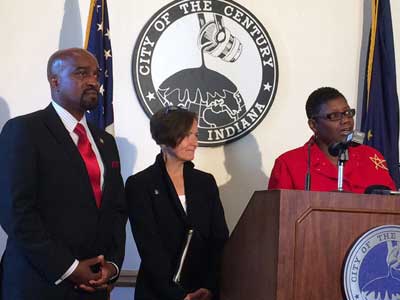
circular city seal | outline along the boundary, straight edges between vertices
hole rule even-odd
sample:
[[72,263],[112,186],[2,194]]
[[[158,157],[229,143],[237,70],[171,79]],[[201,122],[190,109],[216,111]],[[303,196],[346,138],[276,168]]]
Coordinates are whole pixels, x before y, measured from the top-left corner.
[[142,107],[149,117],[162,108],[168,106],[178,106],[197,113],[199,118],[199,146],[215,146],[233,141],[247,134],[257,126],[267,114],[273,102],[276,93],[278,81],[278,66],[276,54],[271,39],[262,24],[244,7],[232,1],[224,0],[200,0],[192,1],[172,1],[164,6],[149,20],[140,33],[135,45],[132,61],[132,73],[135,90]]
[[370,230],[358,239],[355,244],[351,249],[347,257],[344,270],[344,277],[343,275],[345,293],[348,300],[389,300],[400,299],[400,226],[396,225],[384,225]]

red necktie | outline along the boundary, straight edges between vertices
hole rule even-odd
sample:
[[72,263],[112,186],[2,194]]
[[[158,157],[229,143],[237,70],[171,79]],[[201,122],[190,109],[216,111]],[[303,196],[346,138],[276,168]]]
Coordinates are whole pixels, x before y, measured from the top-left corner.
[[92,188],[95,198],[97,207],[99,208],[101,204],[101,193],[100,182],[101,182],[100,178],[101,174],[99,165],[94,152],[88,139],[86,131],[82,124],[78,123],[73,131],[79,136],[78,143],[78,149],[84,161],[90,180]]

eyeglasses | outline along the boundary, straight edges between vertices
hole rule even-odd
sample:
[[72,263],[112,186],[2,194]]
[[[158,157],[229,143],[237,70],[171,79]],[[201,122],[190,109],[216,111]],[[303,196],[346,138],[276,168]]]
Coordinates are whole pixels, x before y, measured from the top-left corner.
[[350,118],[354,117],[356,112],[355,109],[349,109],[343,112],[335,112],[329,113],[325,115],[314,116],[312,117],[313,119],[320,118],[327,119],[331,121],[337,121],[342,120],[342,118],[346,117]]

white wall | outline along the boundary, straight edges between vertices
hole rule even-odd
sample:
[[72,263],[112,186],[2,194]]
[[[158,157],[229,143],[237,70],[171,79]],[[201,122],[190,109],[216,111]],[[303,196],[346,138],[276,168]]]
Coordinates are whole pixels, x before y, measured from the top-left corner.
[[[279,65],[279,85],[273,106],[263,122],[249,135],[236,142],[223,147],[198,149],[195,163],[198,168],[213,173],[221,189],[221,195],[230,229],[234,227],[253,191],[265,189],[274,160],[280,153],[304,143],[311,133],[307,126],[304,107],[307,97],[312,90],[321,86],[334,86],[344,93],[351,105],[356,107],[359,94],[359,74],[365,59],[361,54],[361,46],[365,41],[364,16],[369,17],[369,11],[365,11],[364,4],[370,1],[328,0],[236,0],[254,13],[269,32],[276,49]],[[64,38],[61,45],[81,45],[85,30],[89,4],[89,0],[52,0],[32,1],[28,0],[12,1],[0,0],[0,13],[2,40],[0,50],[0,127],[5,119],[30,112],[46,106],[51,98],[46,78],[46,63],[49,56],[58,48],[65,7],[67,20],[75,20],[70,24],[64,24]],[[123,167],[123,178],[148,166],[159,151],[149,134],[148,119],[136,99],[131,78],[131,56],[136,38],[145,22],[162,6],[169,2],[165,0],[142,1],[138,0],[112,1],[108,2],[113,47],[115,126]],[[398,70],[400,63],[400,1],[391,0]],[[137,260],[127,253],[132,265],[137,264]],[[398,84],[400,75],[398,71]]]

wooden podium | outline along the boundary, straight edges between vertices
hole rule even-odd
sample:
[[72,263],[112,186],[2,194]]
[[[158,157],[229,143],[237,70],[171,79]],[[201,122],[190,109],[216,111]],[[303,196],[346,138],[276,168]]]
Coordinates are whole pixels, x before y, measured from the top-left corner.
[[346,193],[311,192],[287,190],[276,190],[255,192],[231,235],[224,252],[222,271],[221,300],[334,300],[345,299],[342,284],[342,272],[347,252],[358,237],[371,228],[387,224],[400,224],[400,197],[394,196],[366,195]]

